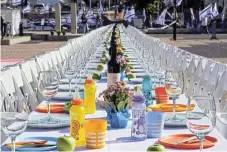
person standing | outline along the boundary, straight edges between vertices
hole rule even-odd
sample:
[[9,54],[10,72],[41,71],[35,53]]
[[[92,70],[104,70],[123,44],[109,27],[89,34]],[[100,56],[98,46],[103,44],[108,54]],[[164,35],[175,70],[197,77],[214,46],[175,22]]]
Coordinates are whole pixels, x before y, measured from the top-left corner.
[[87,20],[87,18],[85,13],[84,11],[81,17],[83,28],[83,32],[86,33],[88,29]]
[[3,40],[6,32],[6,23],[4,23],[4,20],[1,15],[1,32],[2,38]]

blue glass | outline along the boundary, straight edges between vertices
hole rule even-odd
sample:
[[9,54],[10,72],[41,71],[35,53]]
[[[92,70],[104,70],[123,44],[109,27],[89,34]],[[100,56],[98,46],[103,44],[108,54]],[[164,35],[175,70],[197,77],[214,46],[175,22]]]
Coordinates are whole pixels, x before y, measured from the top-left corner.
[[152,105],[153,104],[152,91],[152,83],[150,75],[145,75],[143,76],[142,89],[143,95],[146,99],[146,106]]

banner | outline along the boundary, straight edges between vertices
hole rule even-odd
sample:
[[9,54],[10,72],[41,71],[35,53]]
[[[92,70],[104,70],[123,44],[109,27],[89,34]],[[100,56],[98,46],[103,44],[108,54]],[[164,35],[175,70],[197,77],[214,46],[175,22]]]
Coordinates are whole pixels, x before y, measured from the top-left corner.
[[22,11],[23,15],[24,14],[31,12],[31,7],[29,3]]
[[47,3],[47,5],[43,7],[40,11],[40,14],[48,14],[49,12],[49,5]]
[[12,0],[12,5],[15,6],[21,5],[21,0]]

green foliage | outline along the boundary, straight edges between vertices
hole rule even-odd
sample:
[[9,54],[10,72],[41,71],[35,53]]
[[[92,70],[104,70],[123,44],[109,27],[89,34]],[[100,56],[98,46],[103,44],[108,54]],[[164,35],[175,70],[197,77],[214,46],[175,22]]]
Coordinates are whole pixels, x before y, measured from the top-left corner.
[[[133,4],[135,9],[138,10],[142,10],[144,8],[150,12],[151,13],[155,13],[157,10],[158,8],[156,7],[162,3],[161,0],[133,0]],[[130,0],[125,0],[126,2],[130,2]]]

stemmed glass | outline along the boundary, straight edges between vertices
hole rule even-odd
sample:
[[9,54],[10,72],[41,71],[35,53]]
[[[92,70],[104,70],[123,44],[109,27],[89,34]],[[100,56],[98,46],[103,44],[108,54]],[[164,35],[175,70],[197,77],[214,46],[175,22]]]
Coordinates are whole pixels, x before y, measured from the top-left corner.
[[194,110],[191,110],[190,107],[192,100],[188,100],[186,115],[187,121],[187,126],[190,131],[200,140],[200,151],[202,151],[203,150],[204,136],[210,133],[214,128],[216,124],[216,109],[215,102],[213,96],[204,96],[200,95],[202,96],[193,96],[192,99],[194,99],[197,105]]
[[51,118],[50,111],[50,105],[51,97],[55,96],[57,94],[59,86],[59,77],[56,71],[41,71],[39,74],[38,89],[40,93],[44,96],[47,101],[48,107],[48,117],[42,119],[43,123],[47,122],[51,123],[52,122],[57,122],[55,121],[59,120],[52,117]]
[[69,81],[69,94],[67,95],[72,96],[73,96],[73,94],[71,90],[72,89],[71,84],[72,84],[72,80],[74,77],[74,71],[70,71],[71,65],[70,66],[70,61],[68,60],[67,59],[64,63],[63,67],[64,71],[64,75]]
[[173,102],[173,113],[172,117],[168,119],[168,121],[171,120],[171,122],[178,122],[183,120],[179,118],[178,118],[176,114],[176,100],[179,96],[184,90],[184,78],[183,71],[181,70],[168,70],[167,68],[165,76],[165,89],[167,94],[172,98]]
[[[15,152],[15,143],[16,137],[23,133],[27,126],[28,116],[30,111],[28,105],[26,104],[27,102],[27,98],[23,97],[15,96],[10,96],[6,97],[2,97],[1,100],[2,100],[1,103],[5,103],[7,104],[6,107],[7,108],[5,112],[1,112],[1,129],[5,134],[6,136],[10,137],[11,141],[11,144],[7,144],[7,147],[11,147],[12,152]],[[8,111],[7,109],[12,109],[10,110]],[[17,105],[17,107],[14,106]],[[11,111],[12,110],[12,113]]]

